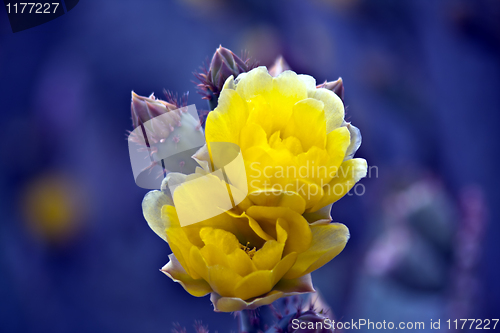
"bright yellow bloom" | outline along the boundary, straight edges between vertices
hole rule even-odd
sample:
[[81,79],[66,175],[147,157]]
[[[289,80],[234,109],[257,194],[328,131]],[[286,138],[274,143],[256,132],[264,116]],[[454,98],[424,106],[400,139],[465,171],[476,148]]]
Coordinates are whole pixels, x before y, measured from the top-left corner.
[[[361,142],[359,130],[344,121],[344,107],[339,97],[327,89],[317,88],[314,78],[285,71],[275,78],[270,76],[265,67],[259,67],[234,79],[230,77],[226,82],[219,98],[218,107],[208,115],[206,126],[206,146],[193,156],[202,167],[193,175],[170,174],[164,183],[173,177],[192,179],[202,176],[210,177],[210,146],[216,142],[230,142],[240,146],[245,166],[248,189],[247,197],[232,209],[198,223],[182,227],[171,197],[165,185],[162,191],[149,192],[143,203],[144,215],[152,229],[168,242],[173,253],[168,264],[161,270],[196,297],[212,293],[211,299],[217,311],[234,311],[269,304],[280,297],[314,290],[310,278],[310,273],[327,263],[343,250],[349,237],[348,228],[341,223],[332,223],[329,215],[331,204],[346,194],[358,180],[366,175],[367,165],[365,159],[351,159]],[[198,195],[176,189],[173,197]],[[235,183],[229,187],[234,194],[240,190]],[[219,180],[212,184],[227,185]]]

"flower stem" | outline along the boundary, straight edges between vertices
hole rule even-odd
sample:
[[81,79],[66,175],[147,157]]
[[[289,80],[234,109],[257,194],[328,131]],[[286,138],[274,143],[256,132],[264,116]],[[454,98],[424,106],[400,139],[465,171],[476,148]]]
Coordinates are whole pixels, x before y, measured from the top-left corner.
[[252,333],[265,332],[269,327],[273,325],[275,320],[274,316],[272,312],[268,306],[263,306],[255,310],[243,310],[239,312],[239,316],[240,328],[239,326],[240,333]]
[[239,321],[240,325],[239,329],[240,333],[257,333],[258,331],[258,326],[256,323],[258,320],[258,318],[255,310],[243,310],[239,312]]

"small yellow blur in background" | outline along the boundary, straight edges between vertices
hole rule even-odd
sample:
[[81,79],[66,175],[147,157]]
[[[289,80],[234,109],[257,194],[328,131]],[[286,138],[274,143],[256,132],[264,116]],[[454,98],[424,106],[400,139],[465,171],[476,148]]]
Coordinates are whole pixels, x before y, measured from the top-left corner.
[[83,217],[86,205],[83,186],[66,175],[54,173],[39,176],[28,183],[21,196],[20,205],[20,209],[28,230],[36,237],[50,244],[57,245],[62,245],[73,239],[81,229]]

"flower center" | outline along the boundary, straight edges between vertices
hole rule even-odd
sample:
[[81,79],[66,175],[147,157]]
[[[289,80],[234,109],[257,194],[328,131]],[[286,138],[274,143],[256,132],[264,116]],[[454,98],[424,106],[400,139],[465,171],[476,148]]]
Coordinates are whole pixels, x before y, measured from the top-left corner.
[[241,244],[239,244],[240,248],[252,259],[256,252],[256,247],[251,248],[250,243],[251,242],[247,242],[245,246],[244,246]]

